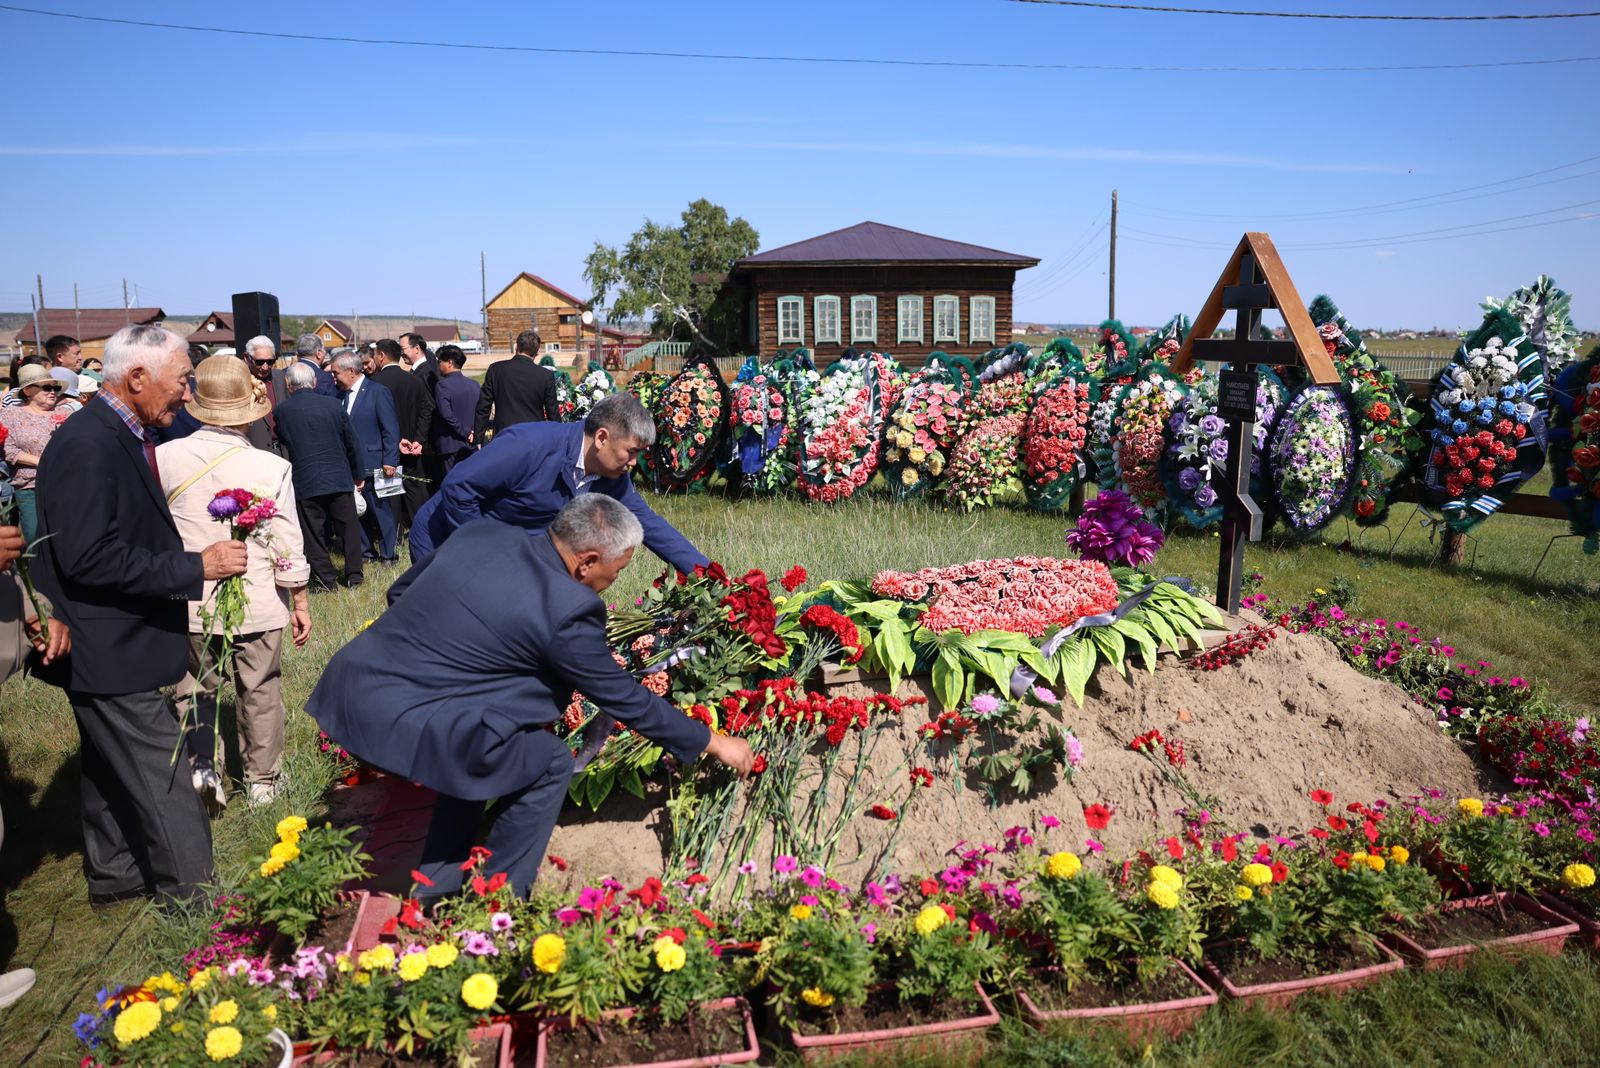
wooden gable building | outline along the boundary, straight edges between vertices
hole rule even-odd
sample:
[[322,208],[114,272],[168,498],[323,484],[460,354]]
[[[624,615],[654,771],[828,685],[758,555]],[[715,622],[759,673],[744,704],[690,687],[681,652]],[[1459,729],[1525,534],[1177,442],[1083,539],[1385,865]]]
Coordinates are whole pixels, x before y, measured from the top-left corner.
[[[582,323],[582,314],[590,303],[525,270],[488,302],[486,309],[488,348],[495,352],[510,352],[519,333],[531,329],[539,334],[543,350],[553,354],[578,352],[594,345],[594,326]],[[624,332],[612,327],[602,327],[607,346],[620,344],[625,338]]]
[[935,350],[974,356],[1012,341],[1013,289],[1016,272],[1040,263],[1037,258],[940,238],[874,222],[865,223],[760,253],[737,262],[731,281],[749,286],[748,343],[764,359],[801,344],[811,349],[819,363],[836,358],[848,348],[886,351],[913,365]]
[[13,337],[25,357],[42,354],[43,342],[56,335],[67,335],[77,338],[84,357],[103,358],[105,343],[116,331],[129,324],[148,325],[161,323],[166,317],[162,308],[62,309],[50,307],[36,312],[42,339],[35,335],[35,323],[29,320]]

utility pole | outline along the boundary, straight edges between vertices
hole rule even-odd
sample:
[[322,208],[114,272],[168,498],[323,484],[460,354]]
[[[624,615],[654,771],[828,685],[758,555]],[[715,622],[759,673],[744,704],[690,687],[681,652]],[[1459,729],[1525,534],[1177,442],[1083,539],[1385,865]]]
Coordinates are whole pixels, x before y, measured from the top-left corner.
[[1118,199],[1117,190],[1113,189],[1111,200],[1109,266],[1108,318],[1115,319],[1116,259]]
[[128,286],[127,279],[123,277],[122,282],[123,297],[124,299],[125,323],[132,320],[128,313],[130,307],[128,297]]
[[[42,275],[36,273],[36,283],[38,290],[38,310],[40,322],[46,327],[48,326],[45,314],[45,310],[46,306],[42,284]],[[40,353],[44,352],[42,346],[44,341],[44,337],[40,336],[35,339],[40,343]]]
[[351,340],[353,345],[358,344],[361,338],[360,331],[360,320],[359,315],[353,308],[352,312],[353,324],[353,336]]
[[74,288],[75,336],[81,339],[81,310],[79,300],[79,286],[75,281]]
[[30,293],[30,303],[35,331],[35,355],[41,355],[44,350],[43,345],[44,339],[41,332],[39,310],[35,297]]
[[486,286],[486,268],[485,253],[480,250],[480,310],[485,338],[484,343],[486,354],[489,350],[490,344],[487,326]]

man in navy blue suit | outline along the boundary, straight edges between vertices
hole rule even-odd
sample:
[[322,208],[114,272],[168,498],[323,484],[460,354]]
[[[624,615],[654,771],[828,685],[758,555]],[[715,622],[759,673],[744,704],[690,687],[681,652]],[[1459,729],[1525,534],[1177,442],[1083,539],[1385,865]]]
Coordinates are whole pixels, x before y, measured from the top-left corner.
[[718,734],[653,694],[615,663],[605,639],[606,610],[599,596],[629,563],[644,533],[631,511],[601,493],[578,496],[537,536],[487,518],[467,523],[452,535],[452,551],[430,555],[401,577],[404,593],[378,620],[333,656],[305,708],[334,740],[364,762],[439,792],[419,871],[431,882],[429,896],[454,893],[489,800],[488,874],[505,873],[516,894],[526,894],[534,881],[573,774],[574,753],[547,727],[561,716],[574,690],[687,764],[706,753],[746,776],[754,763],[748,743]]
[[322,366],[326,356],[325,346],[319,335],[312,333],[302,335],[298,338],[296,348],[297,362],[306,365],[313,375],[315,380],[314,389],[315,394],[332,398],[336,396],[337,388],[332,375]]
[[641,452],[655,442],[655,423],[638,399],[626,392],[606,396],[596,404],[582,423],[525,422],[496,433],[485,448],[454,467],[437,494],[418,513],[410,538],[413,562],[422,560],[439,548],[453,531],[474,519],[489,516],[536,534],[546,529],[563,506],[583,493],[600,493],[619,501],[639,520],[643,530],[643,545],[684,574],[710,561],[665,520],[655,514],[634,489],[629,473]]
[[386,388],[363,375],[361,357],[345,353],[333,362],[333,374],[340,391],[339,399],[349,415],[359,443],[363,477],[356,486],[367,504],[361,520],[363,559],[392,563],[397,559],[397,521],[388,500],[375,496],[374,473],[394,478],[399,468],[399,428],[392,396]]

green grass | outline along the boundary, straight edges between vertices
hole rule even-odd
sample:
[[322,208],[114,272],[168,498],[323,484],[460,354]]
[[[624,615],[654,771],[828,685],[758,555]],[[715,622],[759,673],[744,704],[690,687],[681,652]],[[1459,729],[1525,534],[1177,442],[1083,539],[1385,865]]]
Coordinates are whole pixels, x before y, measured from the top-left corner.
[[[5,908],[0,920],[0,963],[38,969],[39,987],[0,1016],[0,1064],[77,1064],[79,1054],[69,1026],[103,983],[135,980],[172,963],[203,934],[192,917],[161,918],[146,906],[128,905],[97,913],[88,907],[79,859],[77,733],[62,693],[20,677],[0,687],[0,796],[9,829],[0,862]],[[1401,534],[1392,560],[1379,530],[1346,553],[1338,545],[1359,531],[1338,526],[1323,539],[1303,545],[1272,537],[1247,549],[1246,566],[1265,573],[1267,591],[1297,600],[1341,577],[1356,583],[1358,611],[1411,621],[1454,642],[1460,655],[1491,660],[1500,672],[1528,676],[1562,702],[1594,711],[1600,691],[1600,660],[1592,652],[1600,618],[1600,559],[1582,556],[1575,541],[1557,543],[1536,584],[1527,577],[1558,523],[1498,515],[1479,528],[1476,567],[1451,571],[1431,565],[1433,546],[1415,521]],[[1182,1065],[1341,1063],[1477,1064],[1460,1052],[1475,1042],[1507,1064],[1589,1064],[1558,1050],[1599,1048],[1600,976],[1587,958],[1570,955],[1513,972],[1475,971],[1481,982],[1405,976],[1370,994],[1282,1018],[1215,1013],[1193,1039],[1160,1051],[1152,1063]],[[798,562],[819,579],[1017,554],[1061,554],[1066,519],[1005,509],[963,515],[921,505],[896,506],[876,497],[829,506],[702,495],[651,499],[660,512],[732,572],[759,566],[775,576]],[[313,598],[314,634],[306,650],[286,650],[284,697],[291,710],[287,761],[291,797],[256,812],[236,800],[214,828],[219,875],[235,877],[278,818],[291,811],[316,815],[326,774],[315,755],[315,727],[301,709],[323,665],[378,609],[393,572],[372,568],[362,589]],[[999,1063],[1085,1065],[1129,1062],[1097,1040],[1019,1041]],[[1214,584],[1218,541],[1209,535],[1176,534],[1156,562],[1157,569]],[[644,552],[610,596],[618,601],[638,595],[656,572],[656,560]],[[1543,1043],[1554,1043],[1544,1062],[1525,1059]],[[1568,1020],[1570,1038],[1551,1034],[1552,1021]],[[1397,508],[1396,533],[1412,507]],[[1344,1053],[1301,1057],[1302,1050],[1337,1051]]]

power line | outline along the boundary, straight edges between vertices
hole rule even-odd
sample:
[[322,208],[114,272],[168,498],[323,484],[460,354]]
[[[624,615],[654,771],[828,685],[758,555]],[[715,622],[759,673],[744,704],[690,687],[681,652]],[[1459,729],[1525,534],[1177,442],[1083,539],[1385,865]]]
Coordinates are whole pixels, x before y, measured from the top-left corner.
[[[1324,251],[1347,250],[1401,244],[1410,244],[1466,238],[1567,223],[1590,221],[1600,216],[1594,213],[1500,227],[1495,224],[1526,219],[1585,206],[1582,204],[1446,228],[1403,234],[1295,244],[1285,242],[1278,246],[1284,251]],[[1193,250],[1220,250],[1234,248],[1233,244],[1175,235],[1162,234],[1130,229],[1131,239],[1144,243]],[[1600,199],[1585,204],[1600,204]]]
[[1319,20],[1412,22],[1483,22],[1576,19],[1600,17],[1600,12],[1463,15],[1397,15],[1295,12],[1178,7],[1105,2],[1090,0],[1009,0],[1014,3],[1150,13]]
[[[1600,154],[1521,175],[1459,189],[1370,205],[1295,213],[1264,214],[1260,213],[1201,213],[1161,207],[1132,202],[1132,207],[1159,214],[1201,219],[1238,220],[1283,220],[1325,218],[1385,213],[1389,209],[1432,201],[1439,201],[1462,194],[1504,186],[1600,160]],[[1588,171],[1521,188],[1532,188],[1594,174],[1600,171]],[[1519,188],[1501,192],[1523,191]],[[1463,197],[1462,199],[1479,199],[1476,197]]]
[[1018,291],[1033,289],[1047,284],[1080,257],[1093,248],[1092,241],[1107,228],[1108,222],[1103,218],[1097,221],[1092,220],[1077,240],[1073,242],[1068,251],[1056,259],[1048,269],[1037,276],[1025,279],[1017,285]]
[[1202,66],[968,61],[871,57],[809,56],[585,48],[381,38],[285,32],[172,23],[63,12],[0,3],[0,11],[85,22],[275,40],[531,54],[839,65],[1042,71],[1074,71],[1156,73],[1341,73],[1447,71],[1558,65],[1600,62],[1600,56],[1585,56],[1432,64],[1300,66]]

